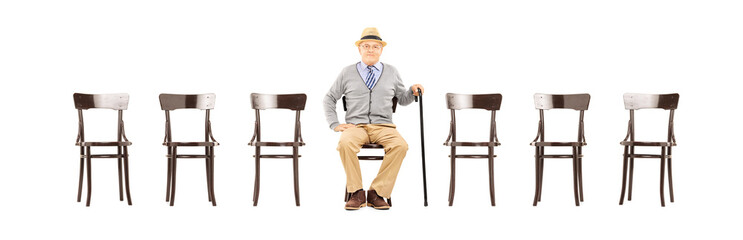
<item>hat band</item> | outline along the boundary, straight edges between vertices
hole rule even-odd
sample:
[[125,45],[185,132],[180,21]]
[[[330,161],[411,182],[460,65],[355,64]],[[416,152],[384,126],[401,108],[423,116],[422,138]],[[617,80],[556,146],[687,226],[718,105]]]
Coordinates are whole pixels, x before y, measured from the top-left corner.
[[379,36],[371,35],[367,35],[363,37],[359,40],[366,40],[370,39],[382,41],[382,40]]

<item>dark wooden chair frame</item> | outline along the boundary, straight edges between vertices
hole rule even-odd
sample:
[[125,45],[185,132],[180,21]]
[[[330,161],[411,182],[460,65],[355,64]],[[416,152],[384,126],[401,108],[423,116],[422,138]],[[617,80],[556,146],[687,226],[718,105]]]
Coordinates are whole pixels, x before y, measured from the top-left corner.
[[[298,173],[298,160],[301,155],[299,155],[299,147],[305,145],[301,134],[300,111],[304,110],[307,98],[306,94],[264,94],[252,93],[251,96],[252,107],[255,111],[256,116],[254,133],[250,141],[249,146],[255,146],[255,155],[252,156],[255,158],[255,176],[253,200],[253,206],[257,206],[258,202],[260,186],[260,158],[289,158],[293,159],[294,192],[296,206],[300,206],[299,184]],[[261,141],[261,130],[260,111],[269,109],[286,109],[295,111],[294,138],[292,142],[267,142]],[[261,147],[292,147],[292,155],[278,154],[261,154]]]
[[[536,182],[533,206],[537,206],[537,203],[541,201],[542,185],[543,182],[544,158],[571,158],[573,161],[573,181],[575,205],[580,207],[580,202],[584,201],[583,194],[582,163],[582,147],[587,145],[584,133],[584,111],[588,109],[590,98],[590,94],[551,95],[553,94],[534,94],[535,107],[539,110],[540,118],[537,137],[529,144],[535,147],[535,158]],[[551,109],[571,109],[580,111],[577,142],[545,142],[544,111]],[[572,154],[545,154],[545,147],[572,147]]]
[[[368,155],[364,156],[358,156],[358,160],[362,160],[379,161],[383,160],[384,156],[382,155],[377,155],[371,156]],[[363,144],[361,148],[364,149],[384,149],[384,145],[373,143],[369,143],[367,144]],[[397,105],[398,99],[397,97],[392,97],[392,110],[395,114]],[[344,202],[348,202],[352,194],[347,192],[344,186]],[[347,111],[346,96],[342,97],[343,108],[344,112]],[[387,202],[391,207],[392,205],[391,195],[390,198],[387,198]]]
[[[443,146],[449,146],[451,150],[450,154],[451,168],[449,195],[449,206],[453,205],[455,186],[455,160],[458,158],[488,158],[489,185],[491,206],[495,206],[494,182],[494,158],[497,157],[494,153],[494,146],[500,146],[497,135],[496,124],[496,111],[500,110],[500,106],[502,101],[502,94],[460,94],[446,93],[447,107],[451,113],[450,132]],[[456,134],[456,119],[455,114],[456,110],[462,110],[464,109],[481,109],[491,111],[491,115],[489,135],[489,141],[485,142],[465,142],[457,141]],[[456,155],[456,147],[488,147],[488,154],[479,154]]]
[[[165,135],[163,145],[168,148],[168,152],[167,156],[168,160],[167,183],[166,192],[166,202],[170,202],[170,206],[174,206],[176,187],[176,180],[177,158],[205,158],[208,198],[214,207],[217,205],[214,193],[214,147],[220,144],[213,138],[210,117],[210,112],[214,107],[216,94],[196,94],[192,95],[174,94],[160,94],[159,99],[160,99],[161,109],[165,111],[166,122],[165,127]],[[194,109],[205,110],[205,130],[203,142],[173,142],[172,137],[170,111],[179,109]],[[205,154],[201,155],[197,154],[177,154],[177,147],[204,147]]]
[[[79,124],[78,125],[78,135],[75,145],[80,147],[80,166],[77,202],[80,202],[82,193],[84,172],[86,168],[84,162],[87,164],[87,193],[86,206],[90,206],[92,187],[92,181],[91,158],[114,158],[118,159],[118,170],[119,192],[120,201],[123,201],[123,190],[125,186],[127,201],[128,205],[132,205],[129,183],[128,150],[128,146],[132,145],[125,135],[123,117],[123,111],[128,108],[129,94],[89,94],[73,93],[75,107],[78,111]],[[85,142],[85,130],[83,116],[83,110],[93,109],[95,108],[111,109],[118,111],[118,121],[117,140],[114,142]],[[117,147],[117,154],[92,154],[91,147]],[[123,162],[124,182],[122,184],[122,164]]]
[[[664,190],[664,181],[665,165],[667,160],[668,182],[670,201],[674,203],[674,197],[672,181],[672,147],[676,145],[674,130],[674,113],[678,106],[679,94],[675,93],[671,94],[647,94],[625,93],[623,97],[624,99],[625,109],[629,110],[630,115],[626,137],[620,144],[624,146],[623,163],[622,188],[619,205],[623,205],[624,202],[625,190],[627,184],[628,164],[629,161],[629,189],[627,201],[631,201],[632,195],[633,171],[635,158],[656,158],[660,159],[660,196],[661,206],[665,207]],[[635,120],[634,115],[635,111],[641,109],[658,109],[669,110],[669,116],[667,141],[663,142],[635,141]],[[654,154],[635,154],[635,146],[644,147],[660,147],[662,152],[658,155]]]

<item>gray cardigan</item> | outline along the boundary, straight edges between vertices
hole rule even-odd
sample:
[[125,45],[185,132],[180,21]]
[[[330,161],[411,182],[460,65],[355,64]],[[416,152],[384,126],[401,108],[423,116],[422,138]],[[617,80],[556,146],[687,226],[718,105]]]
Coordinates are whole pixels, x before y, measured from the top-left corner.
[[327,122],[332,130],[339,125],[336,109],[336,103],[344,95],[346,96],[347,110],[345,117],[346,123],[357,124],[392,124],[392,97],[397,96],[398,100],[398,104],[405,106],[414,101],[414,96],[412,90],[405,88],[399,75],[396,68],[384,63],[381,75],[377,83],[371,90],[367,88],[356,67],[356,63],[344,68],[339,75],[324,98],[323,103]]

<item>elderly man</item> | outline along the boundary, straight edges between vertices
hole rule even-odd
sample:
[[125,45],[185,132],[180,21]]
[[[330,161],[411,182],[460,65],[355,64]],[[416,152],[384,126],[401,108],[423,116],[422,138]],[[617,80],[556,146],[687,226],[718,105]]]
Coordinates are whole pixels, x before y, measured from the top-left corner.
[[[365,28],[360,39],[355,43],[361,56],[361,61],[344,68],[339,75],[326,95],[323,102],[327,120],[332,130],[342,133],[337,147],[347,176],[346,191],[352,195],[344,208],[348,210],[356,210],[367,205],[379,209],[389,209],[389,205],[382,198],[389,198],[395,183],[400,167],[408,149],[408,145],[398,132],[392,121],[392,97],[397,97],[399,104],[404,106],[410,104],[418,94],[416,89],[424,90],[420,84],[415,84],[406,90],[396,68],[378,61],[386,44],[381,38],[376,28]],[[385,154],[380,170],[369,188],[367,197],[363,188],[359,160],[357,156],[362,145],[368,143],[376,143],[384,146]],[[336,102],[344,95],[346,96],[347,110],[345,117],[346,124],[339,123],[336,111]]]

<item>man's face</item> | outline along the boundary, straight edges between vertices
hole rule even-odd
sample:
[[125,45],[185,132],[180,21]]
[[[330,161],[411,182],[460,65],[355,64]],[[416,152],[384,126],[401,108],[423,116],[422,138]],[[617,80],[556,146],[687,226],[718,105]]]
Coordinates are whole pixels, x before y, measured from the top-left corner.
[[383,48],[381,43],[374,41],[364,41],[359,44],[359,52],[362,58],[362,62],[363,62],[367,65],[373,65],[378,62],[382,52]]

